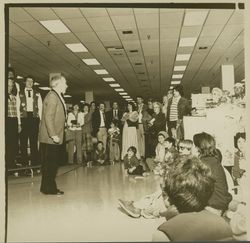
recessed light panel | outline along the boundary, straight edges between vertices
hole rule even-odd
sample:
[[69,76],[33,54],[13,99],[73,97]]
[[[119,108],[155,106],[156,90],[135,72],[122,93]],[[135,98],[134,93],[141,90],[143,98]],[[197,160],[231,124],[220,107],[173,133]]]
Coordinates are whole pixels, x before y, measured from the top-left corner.
[[23,79],[23,77],[18,75],[17,78],[18,79]]
[[109,78],[103,78],[103,80],[107,82],[111,82],[115,81],[115,79],[111,77],[107,77]]
[[51,90],[51,88],[49,87],[39,87],[39,89],[44,90]]
[[64,95],[64,98],[71,98],[73,96],[69,95]]
[[100,65],[100,63],[96,60],[98,59],[92,58],[88,59],[82,59],[83,62],[88,65]]
[[197,39],[198,38],[193,37],[191,38],[181,38],[179,43],[179,47],[186,47],[195,46]]
[[122,95],[128,95],[128,93],[126,92],[122,92],[118,94]]
[[204,21],[205,21],[208,11],[189,11],[191,12],[186,12],[184,20],[184,22],[183,26],[199,26],[203,25]]
[[107,70],[103,69],[97,69],[99,70],[94,70],[98,75],[107,74],[108,74]]
[[114,84],[109,84],[111,88],[112,87],[120,87],[120,85],[116,83]]
[[121,88],[117,88],[119,89],[115,89],[115,91],[119,92],[123,92],[125,90]]
[[132,97],[128,96],[123,96],[123,98],[127,98],[128,99]]
[[88,52],[87,48],[81,43],[74,43],[70,44],[64,44],[73,52]]
[[171,81],[171,85],[176,85],[181,83],[181,81],[177,80],[179,81]]
[[188,61],[190,58],[191,54],[177,54],[176,61]]
[[56,34],[59,33],[69,33],[70,31],[64,23],[60,20],[47,20],[43,21],[39,21],[46,29],[52,33]]
[[183,77],[183,74],[175,74],[171,76],[173,77],[171,78],[175,79],[179,79]]
[[174,66],[174,71],[185,71],[186,67],[187,66]]

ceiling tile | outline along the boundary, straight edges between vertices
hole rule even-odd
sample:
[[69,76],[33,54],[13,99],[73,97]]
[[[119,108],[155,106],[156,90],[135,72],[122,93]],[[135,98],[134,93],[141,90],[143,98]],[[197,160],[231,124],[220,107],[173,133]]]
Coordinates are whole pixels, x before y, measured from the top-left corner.
[[114,25],[117,30],[129,30],[136,29],[136,25],[134,17],[134,15],[129,15],[125,16],[111,16],[111,19]]
[[215,11],[214,9],[209,11],[211,12],[209,13],[206,21],[205,22],[205,26],[210,25],[225,25],[232,14],[233,12],[233,10],[220,10],[216,9]]
[[180,28],[165,28],[161,27],[160,30],[160,38],[161,40],[170,39],[174,39],[178,40],[180,32]]
[[55,20],[59,18],[57,16],[51,8],[47,7],[35,7],[33,8],[23,8],[31,15],[32,15],[33,18],[40,21],[43,20]]
[[133,15],[133,9],[131,8],[109,8],[105,9],[107,10],[110,16],[118,16],[129,15]]
[[34,21],[34,19],[22,8],[16,7],[14,8],[10,7],[9,10],[9,19],[14,22],[18,23],[21,22]]
[[139,36],[138,38],[138,33],[136,29],[132,29],[130,30],[134,33],[130,34],[125,34],[121,31],[123,30],[118,30],[117,32],[119,36],[119,38],[123,41],[133,41],[138,40]]
[[96,32],[91,31],[93,32],[83,32],[75,33],[75,34],[83,44],[87,42],[99,42],[99,40],[96,34],[94,33]]
[[119,39],[116,32],[114,31],[97,31],[96,33],[101,41],[119,41]]
[[77,18],[81,18],[82,16],[81,11],[77,8],[63,8],[57,7],[59,8],[53,8],[54,12],[62,19],[68,19]]
[[181,36],[181,38],[190,37],[198,37],[200,34],[202,27],[203,26],[183,26],[181,30],[180,38]]
[[95,31],[101,31],[110,30],[114,30],[114,28],[111,21],[109,17],[99,17],[91,18],[93,17],[89,18],[88,19],[88,20],[90,24]]
[[85,17],[107,17],[108,15],[108,14],[105,8],[80,8],[81,12],[83,13]]
[[62,42],[66,44],[77,43],[80,41],[75,37],[75,35],[71,33],[58,33],[60,34],[55,34],[56,37]]
[[135,8],[133,9],[135,14],[137,15],[138,14],[157,14],[159,13],[159,9],[142,8]]
[[223,31],[222,34],[222,36],[223,38],[227,36],[235,36],[235,37],[239,35],[241,31],[242,32],[244,28],[244,26],[242,24],[240,25],[226,25],[226,26]]
[[21,28],[15,24],[14,23],[10,23],[9,26],[9,35],[14,37],[19,36],[26,36],[29,34]]
[[219,36],[224,27],[224,25],[206,25],[208,26],[204,26],[201,33],[200,37],[205,37],[216,36],[217,38],[218,34]]
[[49,32],[39,23],[35,21],[31,22],[23,22],[18,24],[19,26],[27,32],[31,34],[31,35],[44,34],[49,34]]
[[161,13],[160,16],[160,26],[163,27],[180,27],[182,24],[183,14],[185,13],[181,12],[171,12],[167,13]]
[[152,29],[139,29],[139,33],[141,41],[142,40],[159,40],[159,28],[154,28]]
[[35,35],[36,40],[37,39],[42,43],[48,46],[55,45],[59,45],[62,43],[56,38],[55,37],[55,36],[51,34],[47,34],[45,35]]
[[229,25],[233,24],[231,25],[238,24],[242,24],[243,26],[244,22],[244,10],[235,10],[228,23]]
[[159,28],[159,14],[136,14],[136,19],[137,25],[139,29],[142,28],[148,28],[146,29],[153,28]]
[[69,28],[72,32],[87,32],[92,31],[92,29],[90,25],[88,23],[85,18],[76,18],[74,19],[64,19],[63,21]]

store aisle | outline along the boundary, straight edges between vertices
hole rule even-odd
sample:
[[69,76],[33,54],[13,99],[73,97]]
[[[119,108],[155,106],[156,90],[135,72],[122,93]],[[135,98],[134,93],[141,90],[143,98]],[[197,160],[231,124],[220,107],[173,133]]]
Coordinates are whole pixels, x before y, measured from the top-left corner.
[[134,219],[121,212],[118,208],[117,198],[122,198],[126,200],[137,199],[146,194],[152,193],[157,187],[159,178],[152,175],[146,178],[136,180],[122,174],[121,164],[117,164],[112,166],[85,168],[80,167],[63,174],[57,177],[58,186],[61,190],[65,191],[65,195],[59,196],[44,195],[39,192],[40,180],[38,177],[31,183],[17,178],[15,182],[9,181],[8,202],[8,242],[51,242],[55,241],[60,242],[107,241],[150,241],[153,233],[163,220],[163,219],[152,220],[140,218],[141,219]]

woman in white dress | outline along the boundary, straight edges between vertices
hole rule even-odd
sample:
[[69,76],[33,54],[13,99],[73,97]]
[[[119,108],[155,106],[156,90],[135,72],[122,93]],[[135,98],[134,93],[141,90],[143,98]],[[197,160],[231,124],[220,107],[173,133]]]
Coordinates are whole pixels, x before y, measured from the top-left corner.
[[139,160],[140,156],[140,155],[138,151],[138,147],[137,130],[136,131],[138,124],[138,116],[139,116],[134,103],[130,102],[129,102],[127,106],[127,110],[123,115],[122,119],[121,119],[124,123],[122,137],[122,161],[127,152],[128,148],[131,146],[133,146],[137,148],[137,153],[136,155]]

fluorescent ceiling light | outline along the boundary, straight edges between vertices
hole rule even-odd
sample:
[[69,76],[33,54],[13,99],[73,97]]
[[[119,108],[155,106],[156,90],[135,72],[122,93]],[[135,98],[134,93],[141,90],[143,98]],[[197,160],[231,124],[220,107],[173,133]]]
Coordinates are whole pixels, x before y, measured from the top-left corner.
[[197,39],[196,37],[191,37],[193,38],[181,38],[179,43],[179,47],[186,47],[195,46]]
[[109,78],[103,78],[104,81],[109,82],[115,81],[115,79],[111,77],[107,77]]
[[174,71],[185,71],[186,67],[187,66],[174,66]]
[[133,101],[133,99],[132,98],[128,99],[128,98],[124,100],[129,101]]
[[120,87],[120,85],[116,83],[114,84],[109,84],[111,88],[112,87]]
[[81,103],[85,103],[85,101],[83,100],[80,101]]
[[119,89],[115,89],[115,91],[119,92],[123,92],[125,90],[121,88],[117,88]]
[[100,65],[100,63],[96,60],[98,59],[92,58],[88,59],[82,59],[83,62],[88,65]]
[[18,79],[23,79],[23,77],[18,75],[17,78]]
[[128,93],[126,92],[122,92],[118,94],[122,95],[128,95]]
[[183,74],[175,74],[173,75],[172,76],[173,79],[178,79],[183,77]]
[[37,82],[35,82],[34,85],[41,85]]
[[107,70],[103,69],[98,69],[100,70],[94,70],[98,75],[107,74],[108,74]]
[[191,54],[177,54],[176,61],[188,61],[190,58]]
[[67,98],[73,97],[70,95],[65,95],[62,97]]
[[130,98],[132,97],[128,96],[123,96],[123,98],[131,99]]
[[47,20],[43,21],[39,21],[44,27],[52,33],[69,33],[70,31],[64,23],[60,20]]
[[203,25],[204,22],[206,18],[208,11],[197,11],[193,12],[189,11],[191,12],[186,12],[183,26],[199,26]]
[[169,89],[173,89],[173,85],[172,87],[171,85]]
[[73,43],[69,44],[64,44],[73,52],[88,52],[87,48],[81,43]]
[[181,83],[181,81],[179,80],[177,81],[171,81],[171,85],[176,85]]
[[51,88],[49,87],[39,87],[39,89],[44,90],[51,90]]

